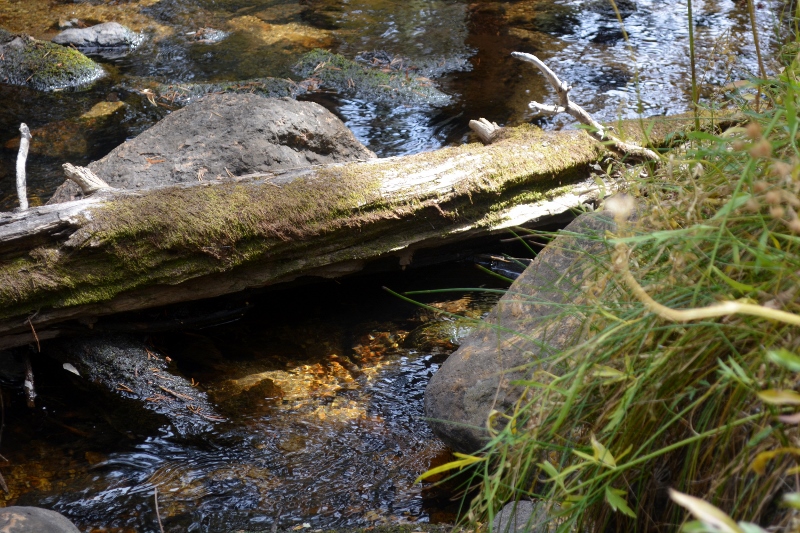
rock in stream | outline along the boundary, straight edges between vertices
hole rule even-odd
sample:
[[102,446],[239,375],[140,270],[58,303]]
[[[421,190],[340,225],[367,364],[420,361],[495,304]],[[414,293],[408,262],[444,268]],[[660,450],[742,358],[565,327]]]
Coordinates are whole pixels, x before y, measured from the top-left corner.
[[425,413],[433,430],[443,441],[456,450],[469,453],[479,450],[488,440],[487,421],[492,410],[509,414],[525,389],[511,383],[530,378],[534,371],[543,368],[554,374],[560,370],[549,366],[546,359],[576,342],[582,320],[577,312],[567,313],[562,310],[563,304],[581,301],[586,280],[585,270],[595,261],[611,261],[604,241],[592,237],[614,226],[608,213],[588,213],[577,218],[564,229],[568,234],[559,236],[540,252],[528,268],[515,281],[476,331],[464,340],[457,351],[451,355],[433,376],[425,391]]
[[53,42],[62,45],[75,47],[85,53],[92,53],[100,55],[108,59],[122,57],[138,47],[144,39],[143,35],[135,32],[116,22],[107,22],[84,28],[70,28],[63,31],[53,38]]
[[111,393],[135,410],[140,410],[139,405],[167,419],[179,435],[191,435],[200,434],[210,429],[214,423],[224,420],[208,400],[206,394],[178,373],[174,365],[154,348],[149,347],[137,338],[128,336],[105,335],[86,338],[77,338],[55,341],[45,348],[45,352],[65,364],[65,369],[78,374],[78,378],[88,385],[99,387],[102,395]]
[[[289,98],[266,98],[251,94],[212,94],[174,112],[140,135],[116,148],[103,158],[88,166],[111,186],[126,189],[149,188],[184,182],[221,179],[278,169],[299,168],[375,157],[374,153],[364,147],[337,117],[318,104],[310,102],[299,102]],[[66,181],[56,192],[49,203],[55,203],[72,199],[79,195],[78,186]]]
[[38,90],[49,91],[85,87],[104,76],[105,72],[100,66],[77,50],[46,41],[40,41],[26,35],[14,35],[0,28],[0,57],[4,57],[0,64],[0,82],[14,85],[27,86]]

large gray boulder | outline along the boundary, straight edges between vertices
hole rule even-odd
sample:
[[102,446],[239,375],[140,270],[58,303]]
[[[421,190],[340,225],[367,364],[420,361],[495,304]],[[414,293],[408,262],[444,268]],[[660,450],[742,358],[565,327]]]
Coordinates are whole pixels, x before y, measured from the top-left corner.
[[0,532],[7,533],[81,533],[78,528],[62,515],[54,511],[35,507],[17,506],[12,506],[0,509]]
[[[564,304],[581,302],[590,265],[611,260],[605,243],[595,237],[614,227],[612,217],[606,213],[591,213],[580,216],[571,223],[541,252],[510,288],[483,322],[482,326],[463,341],[459,349],[450,356],[432,378],[425,392],[425,414],[435,434],[456,451],[471,453],[483,447],[488,438],[487,422],[493,409],[508,414],[523,391],[520,387],[510,385],[516,380],[528,379],[534,371],[547,364],[540,362],[576,342],[582,321],[577,314],[563,311]],[[546,367],[550,372],[557,373],[558,368]],[[503,417],[493,417],[496,424]]]
[[[376,155],[362,145],[338,118],[320,105],[310,102],[301,102],[288,98],[270,98],[249,94],[212,94],[174,112],[135,138],[122,144],[100,160],[90,164],[89,168],[113,187],[128,189],[150,188],[200,180],[213,180],[279,169],[295,168],[372,158]],[[72,199],[79,194],[77,187],[68,182],[59,188],[50,203],[55,203]]]

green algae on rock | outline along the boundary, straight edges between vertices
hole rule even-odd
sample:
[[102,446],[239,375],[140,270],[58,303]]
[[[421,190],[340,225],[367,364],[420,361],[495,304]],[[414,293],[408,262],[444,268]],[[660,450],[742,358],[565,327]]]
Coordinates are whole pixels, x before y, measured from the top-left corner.
[[307,92],[305,85],[296,83],[288,79],[276,78],[257,78],[245,80],[226,82],[204,83],[178,83],[168,84],[152,83],[142,86],[139,90],[148,97],[152,95],[158,103],[178,107],[183,107],[208,94],[253,94],[267,98],[296,97]]
[[325,50],[316,49],[303,56],[293,69],[296,74],[308,80],[314,80],[320,85],[337,90],[342,94],[354,96],[373,102],[381,102],[427,104],[441,106],[450,103],[451,97],[435,88],[432,81],[427,78],[417,75],[410,70],[404,71],[395,71],[374,69]]
[[100,66],[77,50],[46,41],[40,41],[25,35],[13,35],[4,31],[0,35],[0,54],[5,58],[0,64],[0,82],[15,85],[27,86],[39,90],[47,91],[85,87],[104,76],[105,72]]

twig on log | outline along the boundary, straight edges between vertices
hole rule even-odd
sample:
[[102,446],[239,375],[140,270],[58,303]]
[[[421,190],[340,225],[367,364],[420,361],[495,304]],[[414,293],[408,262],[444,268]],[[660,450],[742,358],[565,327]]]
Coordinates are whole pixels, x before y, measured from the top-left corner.
[[25,123],[21,123],[20,128],[21,136],[19,149],[16,166],[16,181],[17,193],[19,200],[20,210],[28,210],[28,205],[26,187],[26,173],[25,169],[29,146],[30,141],[32,137],[29,128]]
[[569,92],[572,88],[565,82],[561,81],[555,73],[543,62],[537,57],[531,54],[519,52],[512,52],[511,56],[533,64],[539,69],[556,91],[559,98],[560,106],[550,106],[533,101],[529,103],[529,108],[552,114],[566,112],[571,115],[581,123],[590,127],[588,132],[598,141],[609,144],[613,149],[629,157],[639,160],[659,161],[659,156],[651,150],[634,144],[625,142],[614,136],[609,134],[604,127],[593,119],[590,114],[580,106],[569,99]]
[[35,408],[35,403],[36,393],[34,387],[34,380],[30,358],[26,356],[26,369],[24,381],[23,386],[26,396],[27,406],[32,409]]
[[478,136],[483,144],[486,145],[490,144],[495,140],[497,135],[502,128],[494,122],[491,122],[484,118],[480,118],[479,120],[470,120],[469,126]]
[[92,171],[88,168],[75,166],[69,163],[64,163],[62,167],[67,178],[76,183],[81,189],[85,196],[90,195],[99,190],[110,187],[105,181],[100,178]]

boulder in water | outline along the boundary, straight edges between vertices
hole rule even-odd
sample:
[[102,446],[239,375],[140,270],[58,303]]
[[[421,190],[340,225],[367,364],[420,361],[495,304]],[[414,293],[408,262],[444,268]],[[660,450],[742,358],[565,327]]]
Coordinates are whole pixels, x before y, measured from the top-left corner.
[[106,56],[120,57],[125,55],[140,45],[143,40],[143,36],[116,22],[108,22],[84,28],[70,28],[63,31],[53,38],[53,42],[62,45],[75,47],[86,53],[95,53]]
[[85,87],[104,76],[105,72],[100,66],[77,50],[50,42],[37,40],[27,35],[15,35],[0,29],[0,56],[4,58],[0,63],[0,82],[15,85],[26,86],[39,90],[47,91]]
[[54,511],[36,507],[18,506],[10,506],[0,510],[0,531],[7,533],[80,533],[79,529],[60,513]]
[[[568,234],[560,235],[545,248],[516,280],[476,331],[462,342],[458,350],[450,356],[432,378],[425,392],[425,413],[435,434],[455,450],[472,453],[483,447],[490,436],[487,427],[491,411],[509,414],[525,389],[511,384],[516,381],[529,379],[534,372],[542,368],[548,358],[576,342],[582,321],[576,312],[571,314],[563,311],[564,304],[581,301],[586,276],[585,272],[592,263],[610,259],[604,242],[594,237],[614,227],[608,214],[591,213],[580,216],[564,229]],[[557,373],[559,368],[546,368],[549,372]]]
[[[205,97],[171,114],[135,138],[122,144],[100,160],[90,164],[89,168],[113,187],[129,189],[147,188],[276,170],[374,158],[374,154],[362,145],[337,117],[316,103],[298,101],[288,98],[270,98],[249,94],[214,94]],[[66,182],[56,192],[50,204],[70,200],[80,193],[72,182]]]

